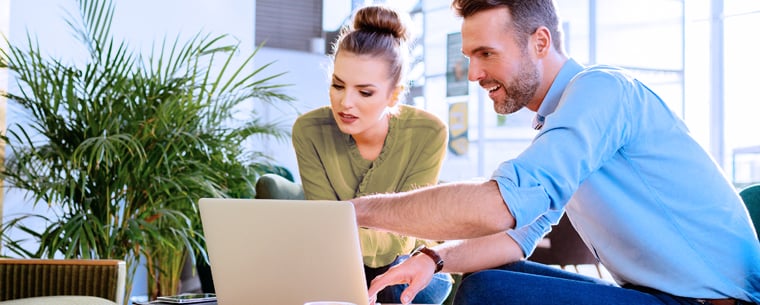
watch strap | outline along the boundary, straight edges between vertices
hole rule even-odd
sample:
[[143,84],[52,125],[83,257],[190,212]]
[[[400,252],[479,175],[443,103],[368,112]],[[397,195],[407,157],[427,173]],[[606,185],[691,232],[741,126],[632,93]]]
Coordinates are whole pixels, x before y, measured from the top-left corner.
[[424,254],[430,258],[432,259],[436,266],[435,273],[437,273],[441,271],[445,262],[443,260],[438,253],[431,249],[426,247],[425,245],[421,245],[415,249],[411,254],[411,258],[419,254]]

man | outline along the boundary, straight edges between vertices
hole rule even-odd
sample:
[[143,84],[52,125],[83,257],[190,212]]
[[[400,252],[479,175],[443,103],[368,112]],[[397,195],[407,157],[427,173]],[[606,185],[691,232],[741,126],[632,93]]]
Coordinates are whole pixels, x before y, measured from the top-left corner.
[[[404,193],[371,196],[354,199],[359,225],[430,239],[453,240],[432,249],[426,249],[371,282],[370,295],[390,284],[409,283],[401,301],[408,302],[438,270],[468,273],[456,294],[455,304],[744,304],[760,302],[760,244],[739,195],[710,157],[691,137],[685,125],[654,92],[622,70],[605,66],[585,68],[562,53],[558,20],[552,0],[454,0],[452,6],[462,18],[462,52],[470,58],[469,79],[487,90],[497,113],[508,114],[525,107],[537,113],[535,127],[540,129],[533,143],[518,157],[501,164],[488,182],[443,184]],[[591,251],[611,273],[618,285],[525,261],[540,240],[565,212]]]

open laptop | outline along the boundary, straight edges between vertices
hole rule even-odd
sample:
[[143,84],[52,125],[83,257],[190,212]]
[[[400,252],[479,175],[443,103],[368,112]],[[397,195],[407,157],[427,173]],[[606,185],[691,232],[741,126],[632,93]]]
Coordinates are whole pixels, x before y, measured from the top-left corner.
[[300,305],[310,301],[341,301],[364,305],[369,304],[354,208],[349,202],[292,200],[203,198],[199,202],[200,212],[218,304],[224,305],[245,304]]

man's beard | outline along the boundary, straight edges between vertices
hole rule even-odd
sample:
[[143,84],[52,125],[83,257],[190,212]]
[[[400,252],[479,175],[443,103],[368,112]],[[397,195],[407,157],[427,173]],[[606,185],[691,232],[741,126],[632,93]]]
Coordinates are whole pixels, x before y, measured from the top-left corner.
[[527,106],[533,97],[534,97],[540,82],[540,76],[538,71],[529,59],[524,57],[517,75],[507,84],[503,84],[501,89],[505,90],[505,97],[501,100],[494,100],[494,109],[496,113],[503,114],[508,114],[513,113]]

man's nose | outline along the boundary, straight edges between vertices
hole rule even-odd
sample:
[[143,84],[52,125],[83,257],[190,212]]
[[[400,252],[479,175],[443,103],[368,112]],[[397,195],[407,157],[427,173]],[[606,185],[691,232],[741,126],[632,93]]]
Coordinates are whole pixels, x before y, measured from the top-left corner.
[[471,81],[477,81],[481,80],[485,78],[485,74],[484,72],[479,66],[476,61],[472,60],[469,61],[468,74],[468,80]]

